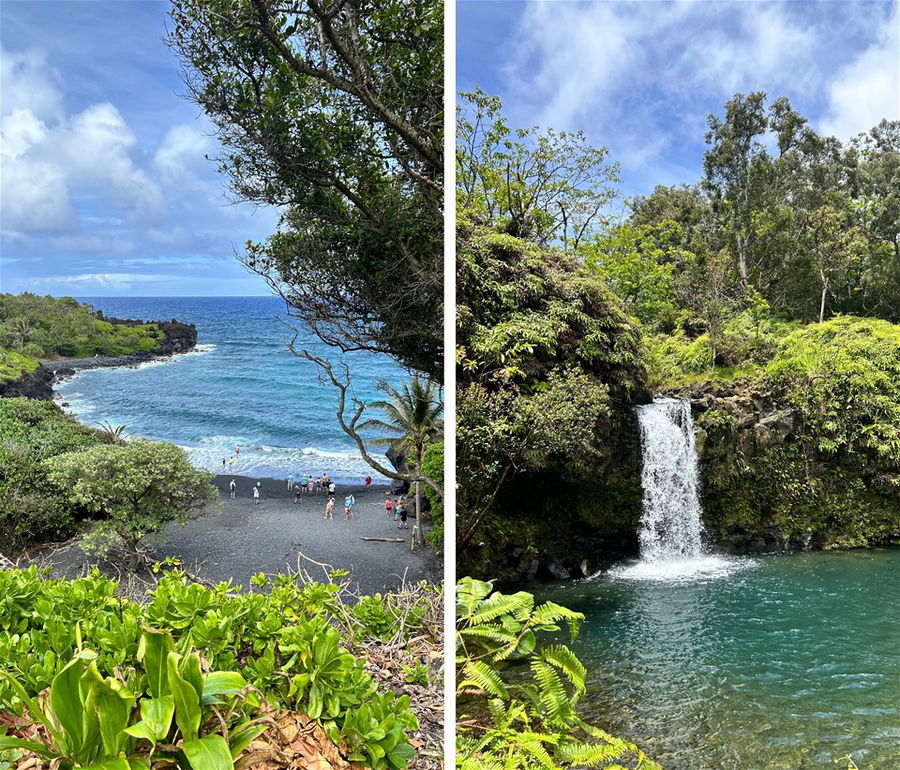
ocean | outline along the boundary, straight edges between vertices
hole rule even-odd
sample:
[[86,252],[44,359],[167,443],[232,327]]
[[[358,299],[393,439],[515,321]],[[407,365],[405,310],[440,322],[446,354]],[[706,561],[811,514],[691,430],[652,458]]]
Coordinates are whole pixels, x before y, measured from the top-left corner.
[[[278,319],[285,316],[283,301],[276,297],[208,298],[83,298],[77,298],[112,317],[152,321],[176,319],[197,326],[198,343],[195,351],[147,362],[135,368],[124,367],[87,370],[56,386],[68,411],[90,426],[107,421],[135,435],[173,442],[186,450],[195,466],[213,472],[277,478],[327,473],[338,482],[359,483],[367,474],[377,481],[384,479],[362,460],[354,442],[342,432],[336,420],[337,389],[319,378],[317,366],[290,353],[286,344],[294,332]],[[383,379],[397,386],[406,373],[388,356],[354,352],[344,357],[351,371],[354,396],[365,401],[383,397],[375,385]],[[297,338],[313,352],[336,358],[337,354],[306,333]],[[372,452],[389,466],[381,448]]]

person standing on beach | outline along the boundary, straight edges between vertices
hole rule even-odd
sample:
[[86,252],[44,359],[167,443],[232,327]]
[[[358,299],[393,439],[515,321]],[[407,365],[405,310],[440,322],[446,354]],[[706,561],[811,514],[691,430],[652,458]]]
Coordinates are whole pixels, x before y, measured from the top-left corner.
[[253,497],[256,504],[259,504],[260,492],[259,486],[255,486],[254,488],[253,486]]
[[307,494],[311,495],[314,494],[314,487],[315,481],[314,477],[310,474],[307,481]]
[[334,497],[334,496],[336,492],[336,484],[332,481],[330,481],[328,487],[328,493],[330,497]]
[[393,518],[393,506],[392,499],[388,496],[385,503],[385,508],[386,514],[389,518]]
[[236,493],[236,482],[234,478],[232,478],[229,484],[230,499],[235,499]]
[[369,491],[371,487],[372,480],[371,476],[366,476],[364,480],[365,486],[365,491]]
[[408,528],[407,519],[407,512],[405,506],[401,503],[398,509],[398,515],[400,522],[397,528]]
[[289,491],[293,488],[294,478],[292,473],[287,476],[287,487]]
[[315,480],[315,494],[319,494],[321,492],[322,484],[322,478],[318,476]]
[[351,492],[345,499],[344,513],[347,519],[354,518],[353,513],[353,506],[355,502],[355,499]]
[[334,501],[334,497],[329,497],[326,504],[325,511],[324,519],[333,519]]

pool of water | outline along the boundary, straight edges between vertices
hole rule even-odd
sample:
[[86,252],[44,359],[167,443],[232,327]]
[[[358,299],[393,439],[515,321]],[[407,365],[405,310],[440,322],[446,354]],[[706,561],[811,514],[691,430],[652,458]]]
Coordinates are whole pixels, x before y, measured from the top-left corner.
[[712,570],[707,563],[693,579],[689,570],[646,570],[621,567],[586,580],[539,592],[540,599],[551,599],[584,613],[587,619],[574,647],[589,669],[589,689],[584,703],[586,715],[637,743],[667,770],[801,770],[805,768],[848,767],[834,760],[850,755],[861,770],[892,770],[900,768],[900,548],[832,553],[813,553],[719,560]]

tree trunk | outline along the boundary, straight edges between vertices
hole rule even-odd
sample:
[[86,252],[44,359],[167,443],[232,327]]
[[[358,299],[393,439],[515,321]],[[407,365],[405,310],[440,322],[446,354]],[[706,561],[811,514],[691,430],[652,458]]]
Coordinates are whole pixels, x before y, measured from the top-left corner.
[[823,282],[820,305],[819,319],[819,323],[822,323],[824,319],[824,315],[828,282],[825,278],[824,274],[822,274],[822,278]]
[[424,522],[423,506],[422,481],[415,481],[416,489],[416,516],[417,520],[416,525],[416,538],[418,545],[424,545],[423,520]]

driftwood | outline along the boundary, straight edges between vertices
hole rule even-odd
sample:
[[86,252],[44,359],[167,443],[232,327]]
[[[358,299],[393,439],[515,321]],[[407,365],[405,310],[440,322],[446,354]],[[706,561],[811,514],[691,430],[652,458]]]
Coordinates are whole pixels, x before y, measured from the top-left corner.
[[360,539],[366,541],[392,542],[393,543],[402,543],[406,542],[404,538],[382,537],[370,537],[360,536]]

